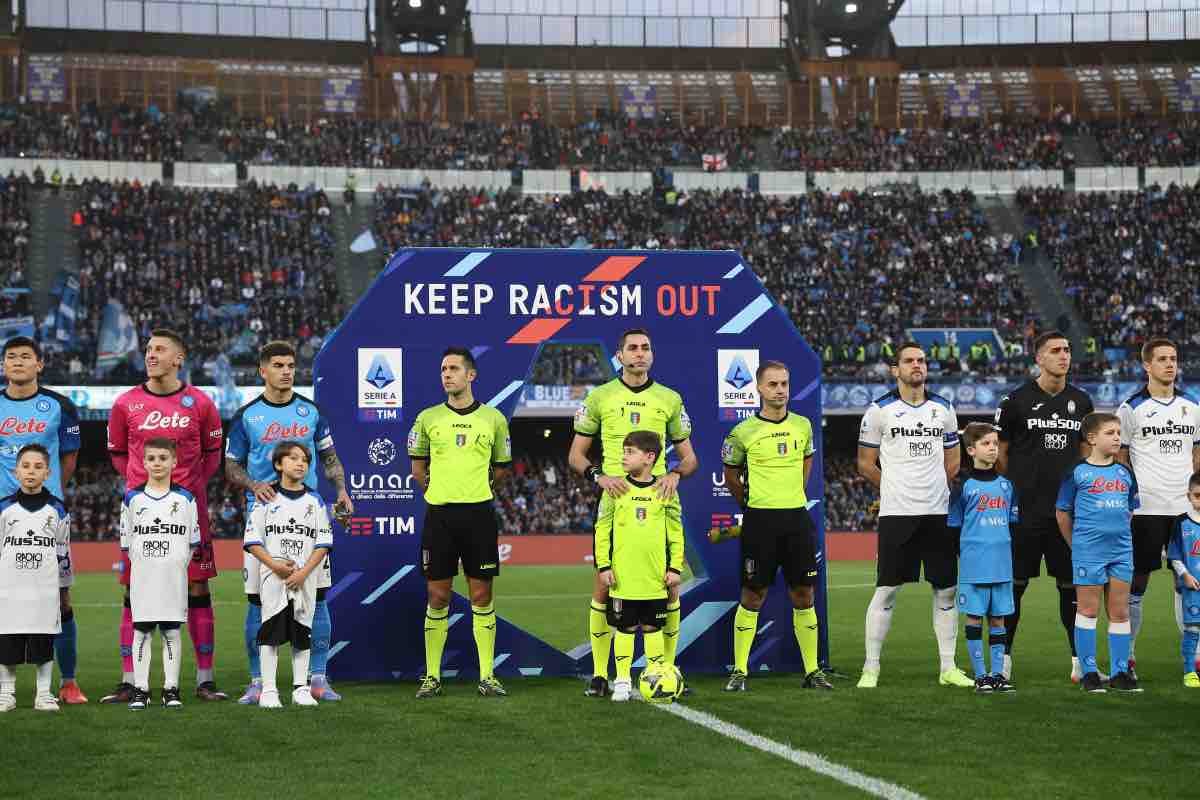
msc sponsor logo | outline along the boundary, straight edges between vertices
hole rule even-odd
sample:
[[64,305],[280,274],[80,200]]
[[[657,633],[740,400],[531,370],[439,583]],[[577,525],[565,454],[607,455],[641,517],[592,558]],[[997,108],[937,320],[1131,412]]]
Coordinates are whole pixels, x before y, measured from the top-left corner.
[[[760,400],[755,381],[755,373],[759,366],[759,351],[755,349],[719,349],[717,355],[718,408],[723,409],[750,409],[751,413],[759,407]],[[722,412],[721,419],[730,418]]]
[[403,362],[403,348],[359,348],[357,352],[358,371],[357,392],[358,417],[361,422],[399,421],[401,415],[403,400],[402,392]]
[[410,516],[393,516],[361,517],[355,516],[350,519],[349,531],[351,536],[380,536],[411,535],[415,534],[415,519]]

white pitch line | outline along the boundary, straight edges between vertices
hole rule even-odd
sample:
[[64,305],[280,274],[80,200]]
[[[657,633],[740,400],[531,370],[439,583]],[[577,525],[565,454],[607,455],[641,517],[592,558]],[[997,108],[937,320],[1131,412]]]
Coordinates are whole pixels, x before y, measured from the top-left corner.
[[678,704],[655,704],[655,708],[667,712],[733,740],[786,760],[796,765],[825,776],[874,796],[891,800],[924,800],[923,796],[896,784],[872,777],[831,761],[815,753],[797,749],[759,735],[707,713]]
[[[116,608],[123,607],[124,603],[82,603],[74,602],[71,604],[73,608]],[[217,601],[212,601],[212,606],[242,606],[246,605],[246,601]]]
[[[531,601],[552,600],[567,598],[572,598],[576,599],[587,596],[585,593],[573,592],[575,593],[547,594],[531,594],[507,595],[498,593],[497,597],[507,600],[513,600],[520,601],[527,600]],[[841,589],[873,587],[876,585],[873,581],[868,583],[842,584],[830,586],[827,589]]]

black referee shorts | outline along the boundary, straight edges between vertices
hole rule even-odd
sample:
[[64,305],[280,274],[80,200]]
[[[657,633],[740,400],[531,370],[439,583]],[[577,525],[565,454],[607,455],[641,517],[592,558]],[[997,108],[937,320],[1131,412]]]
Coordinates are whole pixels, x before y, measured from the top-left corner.
[[958,541],[946,524],[947,514],[911,516],[884,516],[879,518],[878,527],[877,586],[899,586],[905,583],[919,582],[923,564],[925,580],[938,590],[957,585]]
[[661,629],[666,622],[668,598],[639,600],[617,598],[610,595],[607,603],[606,614],[608,625],[624,632],[640,626],[653,630]]
[[1024,581],[1041,576],[1041,560],[1045,560],[1047,573],[1063,585],[1073,583],[1071,551],[1057,526],[1056,520],[1032,519],[1016,524],[1011,528],[1014,580]]
[[742,571],[742,585],[758,589],[769,587],[774,581],[776,573],[782,568],[787,587],[812,586],[817,580],[817,553],[815,539],[815,527],[807,509],[760,509],[748,508],[744,513],[740,540]]
[[1146,574],[1161,569],[1163,565],[1163,551],[1167,544],[1174,529],[1176,517],[1161,515],[1139,515],[1135,514],[1132,518],[1133,561],[1135,574]]
[[469,577],[480,579],[495,577],[499,573],[498,526],[493,502],[487,501],[479,503],[428,505],[422,527],[421,550],[423,571],[427,580],[447,580],[458,574],[458,563],[462,562],[463,572]]

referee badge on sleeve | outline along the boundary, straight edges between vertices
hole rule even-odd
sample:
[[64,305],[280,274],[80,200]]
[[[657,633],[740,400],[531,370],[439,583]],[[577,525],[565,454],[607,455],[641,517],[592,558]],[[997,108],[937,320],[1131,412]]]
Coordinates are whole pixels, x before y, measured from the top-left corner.
[[722,443],[721,454],[722,460],[727,460],[733,456],[733,444],[728,438]]

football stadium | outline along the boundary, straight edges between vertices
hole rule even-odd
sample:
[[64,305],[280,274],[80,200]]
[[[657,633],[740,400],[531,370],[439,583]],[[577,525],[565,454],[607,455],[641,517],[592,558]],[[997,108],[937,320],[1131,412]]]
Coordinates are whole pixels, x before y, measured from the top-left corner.
[[610,795],[943,798],[1184,796],[1200,691],[1200,394],[1200,226],[1200,0],[0,0],[0,737],[0,797],[195,796],[590,798]]

